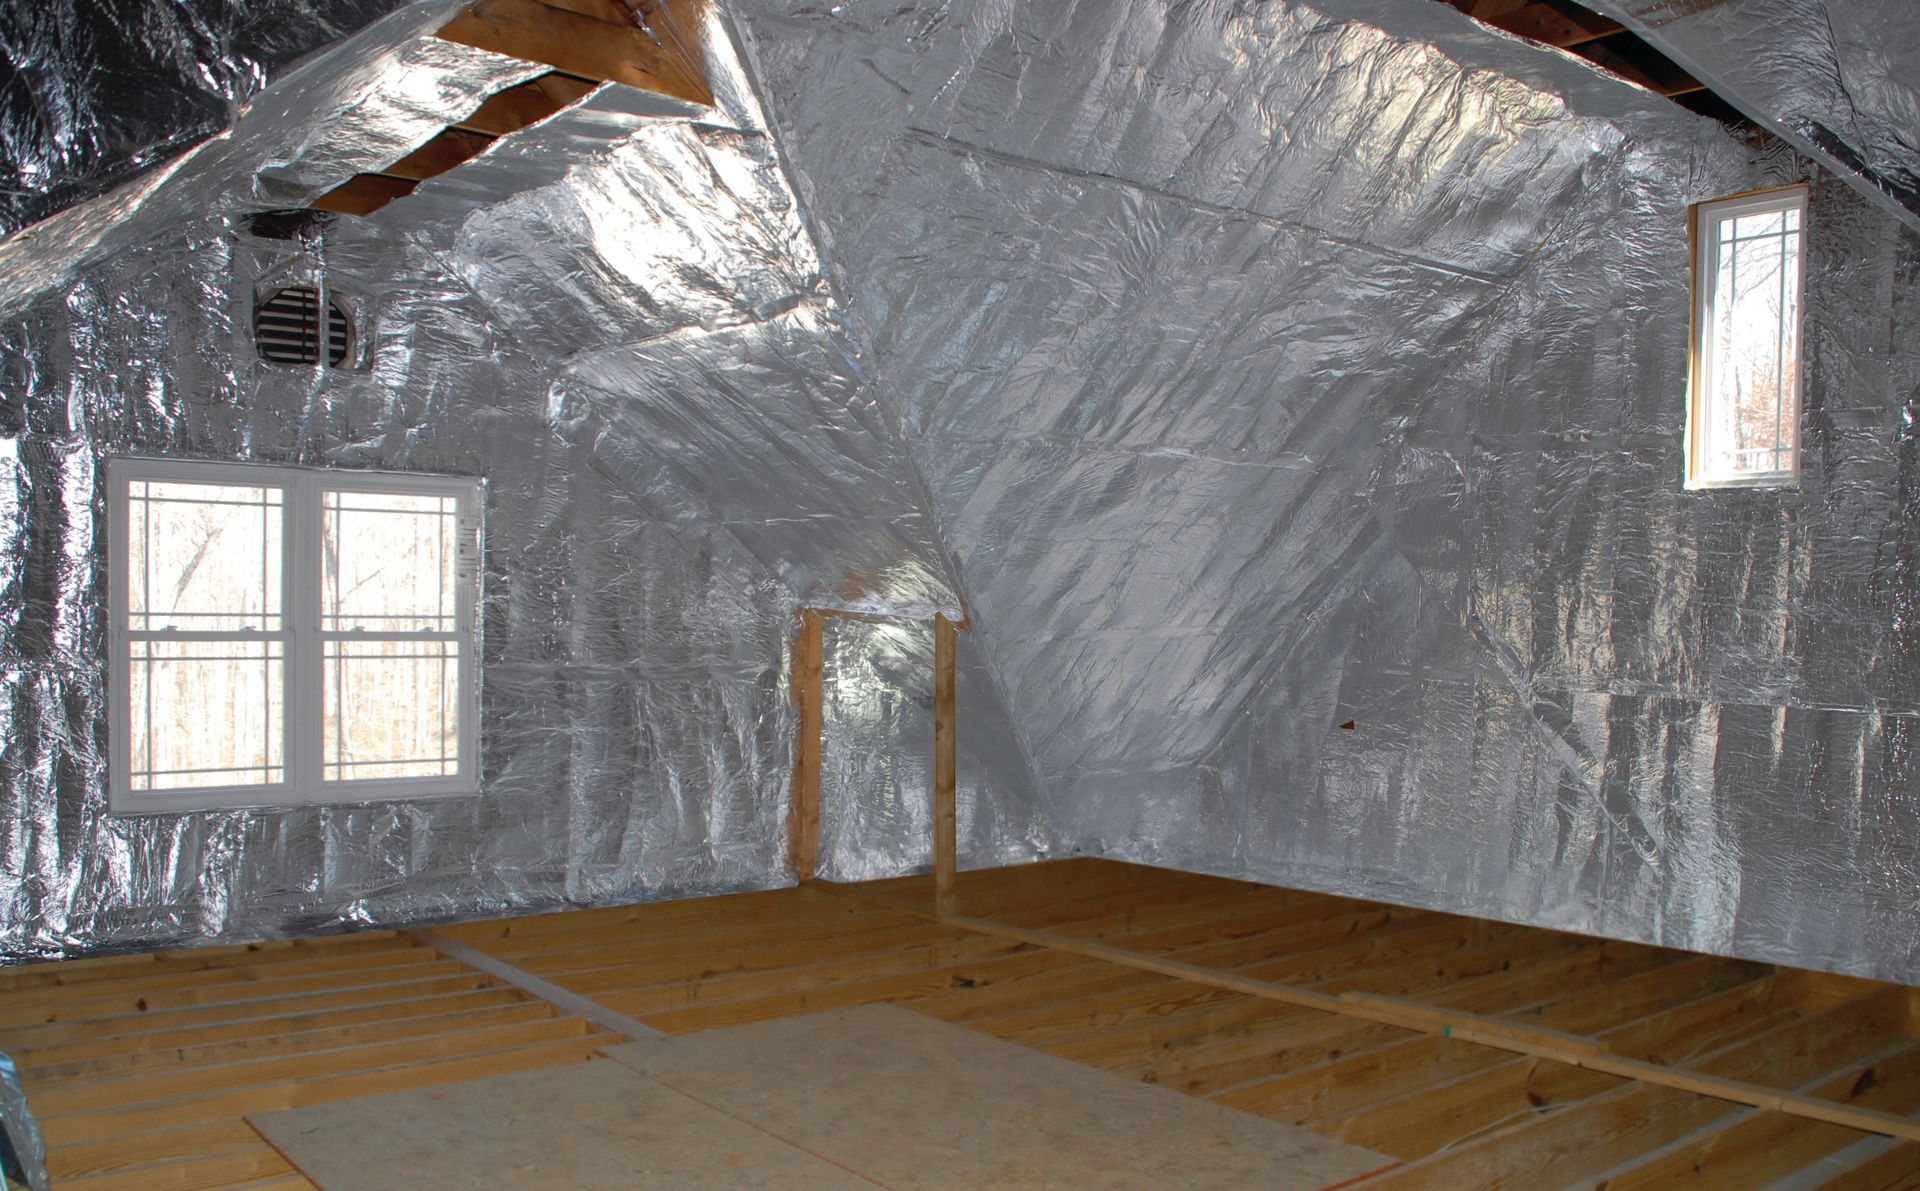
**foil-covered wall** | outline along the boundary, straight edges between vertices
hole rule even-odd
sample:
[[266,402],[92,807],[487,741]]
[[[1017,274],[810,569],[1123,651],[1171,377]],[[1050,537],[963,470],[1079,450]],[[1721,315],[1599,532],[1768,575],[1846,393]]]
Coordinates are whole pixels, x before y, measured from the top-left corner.
[[[932,863],[933,632],[930,624],[829,618],[824,630],[823,747],[819,875],[829,880],[858,881],[927,869]],[[1051,853],[1058,847],[1057,835],[1039,807],[1035,784],[1014,734],[1013,723],[970,633],[960,633],[956,660],[957,852],[962,868],[1018,863]]]
[[1610,14],[1649,40],[1752,117],[1829,164],[1920,232],[1920,10],[1906,0],[1649,0],[1591,0],[1590,7]]
[[1491,33],[1432,3],[846,3],[823,9],[744,0],[739,7],[766,103],[889,403],[896,404],[975,619],[974,637],[1050,821],[1072,848],[1663,944],[1920,980],[1912,659],[1913,416],[1920,247],[1888,217],[1822,176],[1816,186],[1810,249],[1807,478],[1799,491],[1682,493],[1689,203],[1804,175],[1792,153],[1749,151],[1714,124],[1557,54]]
[[[906,618],[960,610],[912,466],[847,331],[758,110],[718,25],[709,33],[717,106],[701,110],[612,85],[369,218],[320,221],[300,240],[260,239],[247,214],[305,199],[420,142],[488,93],[542,68],[430,39],[449,4],[404,9],[272,86],[236,116],[232,130],[117,192],[60,213],[0,247],[12,315],[0,328],[0,789],[0,951],[12,958],[657,897],[783,883],[792,717],[785,666],[795,607],[803,603]],[[105,808],[103,461],[118,453],[422,470],[487,476],[482,663],[482,794],[456,800],[116,819]],[[257,288],[318,279],[354,310],[367,346],[350,369],[285,369],[257,359],[247,329]],[[865,748],[930,748],[863,727]]]

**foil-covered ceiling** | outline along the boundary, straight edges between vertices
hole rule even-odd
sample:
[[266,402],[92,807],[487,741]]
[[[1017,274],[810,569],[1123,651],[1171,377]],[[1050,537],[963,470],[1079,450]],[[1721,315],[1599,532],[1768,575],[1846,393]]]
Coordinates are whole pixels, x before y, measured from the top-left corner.
[[407,0],[205,0],[197,3],[105,4],[92,0],[16,0],[0,10],[0,48],[11,71],[0,91],[0,236],[132,177],[229,127],[233,114],[291,63],[402,6]]
[[1920,232],[1920,14],[1908,0],[1587,0],[1591,7],[1611,15],[1667,53],[1757,121],[1823,161]]
[[[962,842],[974,864],[1075,849],[1640,940],[1920,980],[1915,579],[1920,252],[1911,233],[1825,176],[1815,176],[1809,238],[1807,467],[1799,491],[1682,493],[1688,203],[1808,176],[1808,169],[1578,62],[1495,34],[1431,0],[1178,4],[1160,0],[850,1],[830,8],[734,0],[708,26],[712,109],[608,87],[362,220],[339,219],[299,246],[251,238],[238,216],[308,201],[538,67],[426,37],[452,6],[432,0],[398,10],[268,87],[197,150],[0,244],[4,560],[0,620],[8,816],[0,864],[13,955],[435,917],[779,883],[791,726],[782,661],[796,605],[836,607],[828,639],[822,873],[853,879],[925,863],[930,612],[971,617],[961,652]],[[487,474],[483,796],[465,801],[122,820],[104,814],[100,464],[120,451]],[[284,372],[253,359],[236,316],[264,278],[320,276],[377,330],[364,371]]]

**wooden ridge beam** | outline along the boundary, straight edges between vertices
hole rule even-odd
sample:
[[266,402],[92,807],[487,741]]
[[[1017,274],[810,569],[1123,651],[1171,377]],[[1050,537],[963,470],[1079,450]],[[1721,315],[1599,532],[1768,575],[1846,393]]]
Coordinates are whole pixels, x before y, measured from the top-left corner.
[[609,81],[708,106],[714,99],[688,49],[655,41],[632,22],[607,20],[531,0],[479,0],[438,31],[439,38],[524,60],[542,63],[574,75]]
[[599,84],[594,81],[556,71],[494,93],[473,112],[451,127],[494,137],[500,137],[530,126],[553,115],[590,94]]
[[[1521,1025],[1464,1011],[1439,1009],[1409,999],[1351,991],[1336,995],[1271,983],[1093,942],[957,915],[942,920],[950,925],[1046,949],[1056,950],[1308,1008],[1467,1041],[1667,1089],[1787,1113],[1907,1140],[1920,1140],[1920,1121],[1719,1076],[1678,1070],[1605,1052],[1599,1040]],[[875,898],[899,908],[912,908],[909,902],[839,886],[848,896]]]

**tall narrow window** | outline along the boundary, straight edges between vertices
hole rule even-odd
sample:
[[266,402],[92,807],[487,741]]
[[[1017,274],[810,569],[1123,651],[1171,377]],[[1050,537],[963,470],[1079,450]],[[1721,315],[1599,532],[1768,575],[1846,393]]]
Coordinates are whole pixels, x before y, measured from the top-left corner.
[[1799,474],[1800,323],[1806,190],[1802,186],[1700,204],[1695,210],[1693,349],[1688,439],[1688,487],[1793,486]]
[[122,458],[109,463],[112,747],[109,800],[117,813],[133,813],[464,794],[475,790],[474,626],[478,545],[478,484],[468,479]]

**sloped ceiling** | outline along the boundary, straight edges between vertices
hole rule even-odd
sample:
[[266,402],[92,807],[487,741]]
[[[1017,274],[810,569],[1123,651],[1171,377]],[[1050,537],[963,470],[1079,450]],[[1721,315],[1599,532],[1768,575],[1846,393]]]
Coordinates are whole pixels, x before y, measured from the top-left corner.
[[1634,29],[1756,120],[1831,167],[1915,229],[1920,231],[1920,10],[1906,0],[1588,0],[1590,5]]

